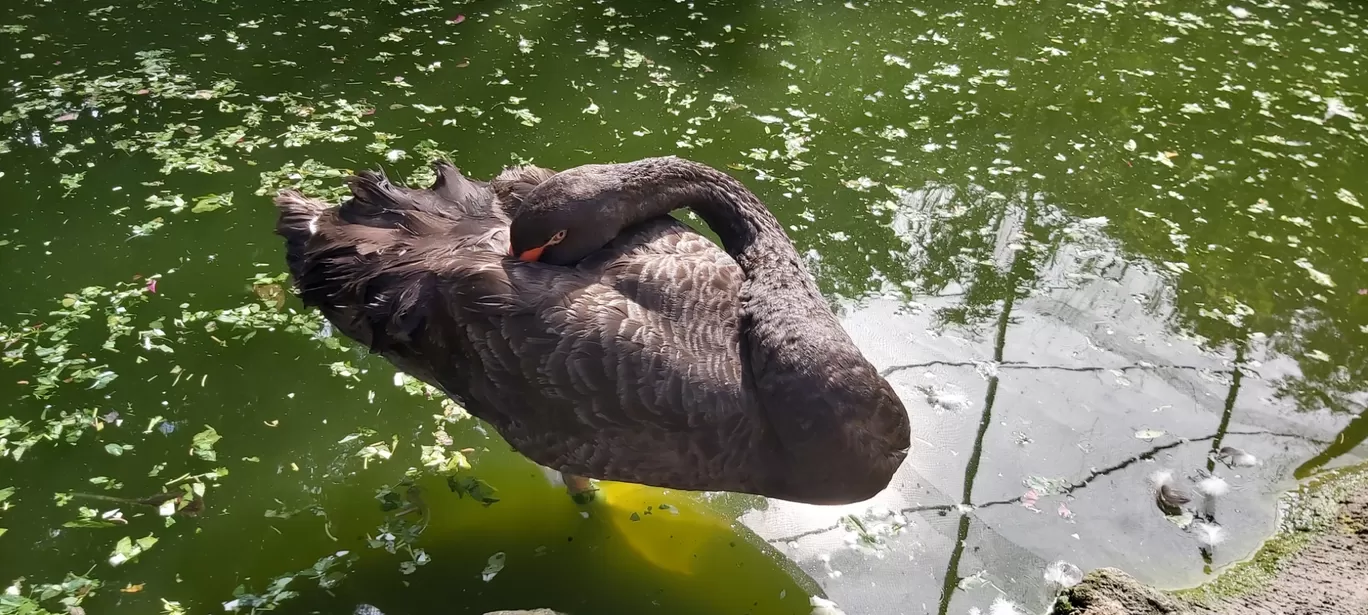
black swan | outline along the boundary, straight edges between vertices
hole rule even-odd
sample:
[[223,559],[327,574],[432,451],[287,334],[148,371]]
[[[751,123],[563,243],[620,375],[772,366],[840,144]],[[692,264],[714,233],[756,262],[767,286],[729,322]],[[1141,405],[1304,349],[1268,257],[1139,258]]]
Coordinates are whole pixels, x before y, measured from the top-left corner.
[[[671,157],[553,171],[532,167],[510,168],[490,183],[471,181],[447,162],[434,162],[438,180],[426,191],[392,185],[383,175],[365,171],[347,179],[353,196],[336,209],[288,190],[276,198],[290,271],[304,303],[318,308],[338,329],[410,374],[439,388],[494,428],[520,453],[565,475],[573,493],[587,486],[587,477],[682,489],[742,492],[807,503],[836,504],[865,500],[886,487],[910,447],[909,418],[897,395],[842,330],[779,222],[753,194],[731,176],[698,163]],[[721,238],[725,251],[668,213],[689,207]]]

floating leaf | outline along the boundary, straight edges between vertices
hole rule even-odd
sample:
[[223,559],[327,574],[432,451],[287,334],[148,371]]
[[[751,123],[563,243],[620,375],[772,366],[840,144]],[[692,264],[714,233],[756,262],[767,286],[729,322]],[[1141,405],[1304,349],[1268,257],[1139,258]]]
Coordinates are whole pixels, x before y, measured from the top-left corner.
[[[77,529],[100,529],[120,526],[122,524],[100,518],[90,517],[83,518],[62,523],[62,527]],[[120,517],[118,517],[121,522],[124,520]]]
[[148,423],[147,427],[142,434],[151,434],[164,419],[164,416],[158,415],[151,418]]
[[117,373],[107,370],[98,373],[90,387],[90,389],[102,389],[118,377]]
[[504,569],[507,555],[503,552],[498,552],[488,558],[487,564],[482,573],[482,577],[483,581],[488,582],[493,579],[496,575]]
[[162,218],[158,217],[141,225],[135,225],[131,226],[131,234],[136,237],[139,236],[148,236],[162,228],[165,224]]
[[488,506],[498,502],[499,498],[492,495],[496,490],[483,480],[468,476],[462,477],[450,476],[446,479],[450,490],[462,497],[469,495],[474,499]]
[[1333,288],[1336,284],[1329,275],[1317,270],[1304,258],[1300,258],[1293,262],[1299,267],[1305,270],[1312,280],[1321,285],[1326,287]]
[[1059,478],[1052,478],[1032,475],[1027,477],[1023,480],[1023,484],[1039,496],[1049,496],[1059,494],[1066,492],[1071,485],[1067,479]]
[[111,566],[118,566],[134,559],[148,550],[159,541],[151,534],[134,542],[130,537],[125,537],[118,541],[108,561]]
[[267,284],[257,284],[253,286],[254,293],[264,302],[273,306],[278,310],[283,309],[286,301],[286,292],[280,284],[269,283]]
[[1332,360],[1331,356],[1324,352],[1318,349],[1313,349],[1305,353],[1305,356],[1323,362],[1331,362]]
[[195,203],[191,208],[191,213],[207,213],[232,205],[234,193],[229,192],[224,194],[211,194],[196,199]]
[[368,467],[371,460],[376,459],[383,461],[391,458],[393,454],[393,450],[397,447],[397,435],[394,439],[393,444],[381,441],[364,446],[355,455],[363,459],[363,467]]
[[510,109],[505,106],[504,110],[519,119],[521,124],[531,127],[543,121],[529,110],[525,108],[517,109]]
[[192,454],[206,461],[216,461],[217,457],[216,452],[212,449],[221,437],[212,426],[206,426],[205,430],[193,436],[192,441]]
[[1357,208],[1363,209],[1364,207],[1358,200],[1355,195],[1346,189],[1340,188],[1336,193],[1336,197],[1343,202]]
[[1173,515],[1165,515],[1166,519],[1181,529],[1186,529],[1191,526],[1195,519],[1193,513],[1189,510],[1182,510],[1179,514]]

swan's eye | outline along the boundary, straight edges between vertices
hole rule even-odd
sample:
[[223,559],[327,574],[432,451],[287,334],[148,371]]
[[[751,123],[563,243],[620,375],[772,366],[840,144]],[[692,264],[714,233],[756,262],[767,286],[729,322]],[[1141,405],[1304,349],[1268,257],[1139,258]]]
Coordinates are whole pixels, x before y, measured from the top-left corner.
[[545,246],[549,246],[557,244],[561,242],[565,239],[566,234],[566,230],[560,230],[554,235],[549,239]]

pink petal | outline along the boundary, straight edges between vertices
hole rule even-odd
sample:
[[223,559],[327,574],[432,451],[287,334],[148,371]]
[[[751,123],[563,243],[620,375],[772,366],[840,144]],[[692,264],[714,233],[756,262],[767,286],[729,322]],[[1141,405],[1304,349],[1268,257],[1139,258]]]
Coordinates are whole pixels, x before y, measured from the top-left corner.
[[1368,295],[1368,288],[1363,288],[1358,290],[1358,294],[1361,295]]
[[70,112],[72,113],[67,113],[60,116],[55,119],[56,122],[67,122],[72,121],[78,119],[79,114],[75,112]]
[[157,290],[157,279],[149,279],[146,287],[149,292],[155,294]]
[[466,20],[464,14],[459,14],[453,18],[448,20],[448,23],[455,25],[455,24],[459,24]]
[[1030,489],[1021,496],[1021,505],[1028,508],[1035,508],[1035,505],[1039,497],[1038,493],[1034,489]]
[[1065,503],[1061,502],[1058,507],[1057,512],[1059,516],[1065,519],[1071,519],[1074,517],[1074,513],[1070,510]]

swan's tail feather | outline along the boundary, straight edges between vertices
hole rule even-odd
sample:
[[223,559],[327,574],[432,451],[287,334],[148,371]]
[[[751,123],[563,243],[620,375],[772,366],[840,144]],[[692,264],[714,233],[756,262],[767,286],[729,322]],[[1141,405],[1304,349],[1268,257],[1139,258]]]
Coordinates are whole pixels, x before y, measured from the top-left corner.
[[450,203],[463,203],[477,201],[483,193],[487,194],[489,190],[489,185],[483,182],[472,181],[464,176],[457,167],[444,160],[437,160],[432,162],[432,166],[437,178],[430,191]]
[[317,308],[344,334],[375,351],[412,354],[401,347],[421,343],[440,343],[442,337],[430,328],[461,317],[451,313],[438,318],[437,309],[491,314],[521,307],[517,296],[500,264],[507,250],[507,209],[555,172],[534,167],[509,168],[491,183],[469,180],[452,164],[438,160],[432,164],[437,179],[429,189],[416,189],[395,185],[381,172],[363,171],[345,179],[352,195],[336,208],[291,190],[280,193],[274,201],[279,211],[277,233],[285,238],[287,259],[295,286],[305,304]]
[[506,220],[495,205],[495,195],[487,183],[468,180],[453,166],[440,160],[433,165],[438,178],[430,190],[411,189],[395,185],[382,173],[363,171],[345,180],[353,195],[336,208],[293,191],[284,191],[274,199],[279,212],[277,233],[285,238],[287,259],[296,288],[305,304],[319,308],[341,332],[380,353],[414,341],[431,322],[429,311],[446,309],[439,282],[444,271],[486,257],[498,258],[506,248]]
[[319,230],[318,221],[329,208],[325,203],[308,198],[295,190],[286,190],[276,195],[274,202],[279,211],[276,232],[286,240],[287,263],[293,276],[298,279],[304,266],[304,255],[308,242]]
[[510,218],[515,216],[524,199],[536,186],[552,177],[556,172],[551,170],[532,166],[506,168],[496,179],[489,183],[503,206],[506,214]]

